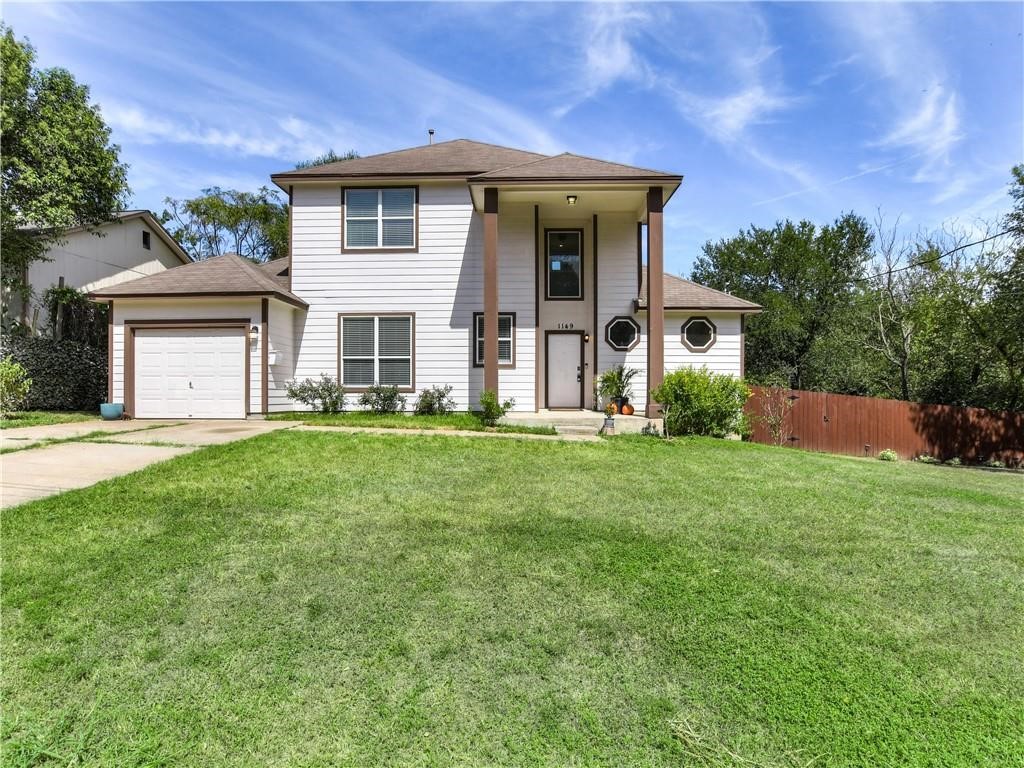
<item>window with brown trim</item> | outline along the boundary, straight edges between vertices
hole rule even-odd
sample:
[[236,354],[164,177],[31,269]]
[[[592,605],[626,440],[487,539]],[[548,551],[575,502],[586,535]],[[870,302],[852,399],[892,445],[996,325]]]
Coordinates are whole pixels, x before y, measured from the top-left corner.
[[688,319],[681,328],[682,343],[689,351],[699,353],[708,351],[715,343],[717,336],[717,329],[713,322],[707,317],[694,317]]
[[[500,367],[510,368],[515,366],[515,313],[498,313],[498,363]],[[474,367],[484,367],[484,313],[479,312],[473,314],[474,322]]]
[[583,300],[583,237],[582,230],[546,230],[546,298],[556,300]]
[[416,187],[395,187],[391,188],[350,188],[344,190],[344,223],[345,237],[344,248],[349,249],[411,249],[416,247]]
[[339,325],[340,381],[347,388],[364,388],[376,384],[397,386],[401,388],[412,388],[414,371],[413,338],[413,317],[409,315],[341,315]]
[[629,351],[636,347],[640,339],[640,326],[633,318],[626,316],[616,316],[609,321],[605,328],[605,341],[612,348],[619,351]]

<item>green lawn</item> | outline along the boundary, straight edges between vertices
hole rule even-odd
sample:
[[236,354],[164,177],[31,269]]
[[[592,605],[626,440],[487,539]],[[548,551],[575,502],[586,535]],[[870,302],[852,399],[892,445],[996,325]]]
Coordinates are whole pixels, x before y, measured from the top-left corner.
[[99,414],[90,412],[65,412],[43,411],[25,411],[0,416],[0,429],[4,429],[76,422],[99,419]]
[[1019,766],[1024,752],[1024,548],[1021,475],[834,457],[727,441],[624,438],[592,443],[486,440],[453,437],[282,432],[200,451],[98,486],[3,512],[2,638],[5,765],[404,766],[793,766]]
[[473,413],[461,412],[444,415],[413,415],[401,413],[387,414],[378,414],[362,411],[351,412],[327,414],[304,412],[280,413],[270,414],[267,418],[273,420],[298,420],[308,425],[319,426],[343,426],[409,429],[485,431],[508,433],[553,435],[557,432],[553,427],[543,426],[509,425],[503,424],[487,429]]

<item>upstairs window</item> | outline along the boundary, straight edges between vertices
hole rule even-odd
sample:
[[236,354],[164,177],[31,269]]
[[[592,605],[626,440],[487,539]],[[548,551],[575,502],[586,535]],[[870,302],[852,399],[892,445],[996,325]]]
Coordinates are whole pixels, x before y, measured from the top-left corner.
[[344,241],[346,249],[413,249],[416,245],[416,187],[402,188],[354,188],[344,190]]
[[557,300],[583,300],[583,269],[582,230],[549,230],[546,234],[547,270],[547,298]]
[[151,232],[144,230],[142,232],[142,244],[143,248],[147,250],[151,250]]
[[341,353],[340,380],[346,388],[365,388],[376,384],[397,386],[402,389],[412,389],[414,360],[413,345],[413,317],[409,315],[341,315],[339,328]]
[[[498,365],[505,367],[514,367],[515,363],[514,356],[514,339],[515,317],[514,313],[500,313],[498,317]],[[484,367],[484,313],[474,313],[475,347],[474,366],[479,367]]]

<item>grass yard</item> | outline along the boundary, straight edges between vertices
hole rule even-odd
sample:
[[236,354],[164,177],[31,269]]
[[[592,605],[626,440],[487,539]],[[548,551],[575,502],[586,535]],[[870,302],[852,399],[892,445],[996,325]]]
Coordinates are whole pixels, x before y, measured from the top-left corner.
[[409,429],[484,431],[511,433],[553,435],[557,433],[553,427],[502,424],[492,428],[484,427],[474,413],[460,412],[444,415],[412,415],[403,413],[379,414],[363,411],[327,414],[305,412],[277,413],[268,415],[267,419],[297,421],[314,426],[340,426]]
[[453,437],[282,432],[200,451],[98,486],[3,512],[2,684],[4,765],[587,766],[875,766],[1010,766],[1024,755],[1024,550],[1021,476],[825,456],[727,441],[621,438],[595,443],[479,440]]
[[100,414],[89,412],[64,412],[42,411],[24,411],[0,416],[0,429],[37,426],[85,421],[98,419]]

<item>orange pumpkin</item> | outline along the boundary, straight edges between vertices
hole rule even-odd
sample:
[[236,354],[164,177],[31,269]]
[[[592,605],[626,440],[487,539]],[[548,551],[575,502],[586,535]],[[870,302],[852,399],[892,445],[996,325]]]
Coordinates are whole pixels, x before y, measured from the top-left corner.
[[635,409],[631,404],[627,403],[622,406],[621,411],[623,415],[628,416],[634,415]]

